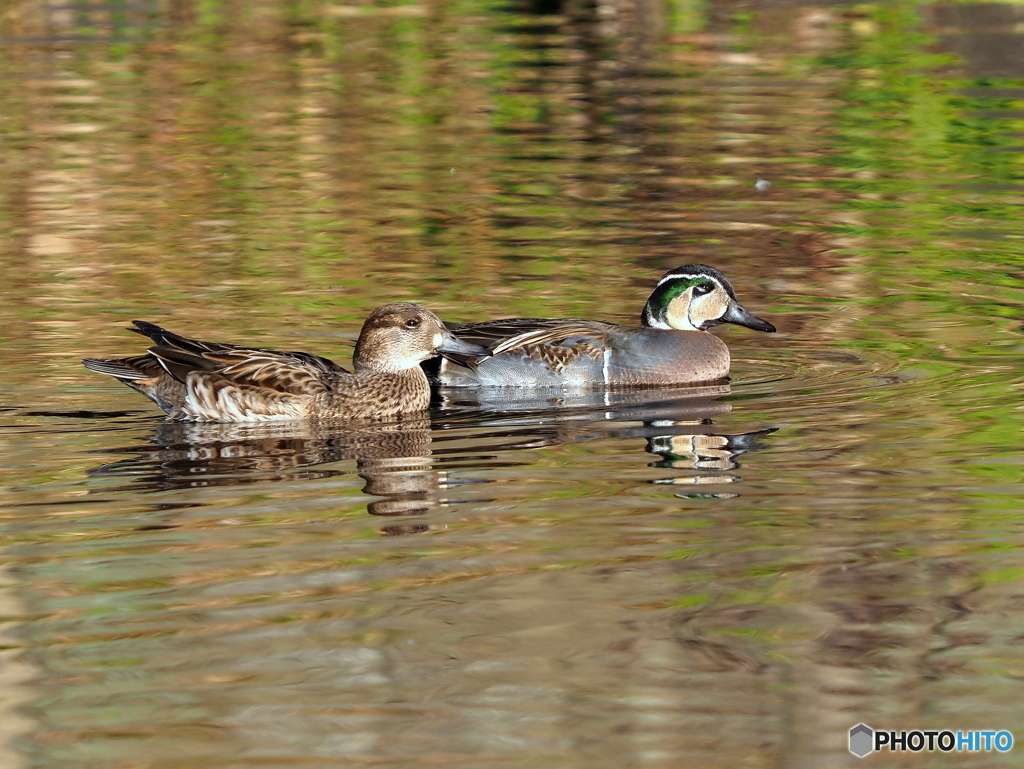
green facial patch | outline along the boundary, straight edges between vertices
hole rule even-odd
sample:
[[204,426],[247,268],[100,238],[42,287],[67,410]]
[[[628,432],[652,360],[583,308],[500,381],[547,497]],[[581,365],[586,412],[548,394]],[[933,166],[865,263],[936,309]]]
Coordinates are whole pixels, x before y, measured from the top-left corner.
[[665,281],[657,287],[648,300],[647,309],[653,319],[664,322],[668,306],[671,302],[682,294],[688,289],[700,285],[706,285],[714,287],[714,283],[702,274],[701,275],[687,276],[674,277]]

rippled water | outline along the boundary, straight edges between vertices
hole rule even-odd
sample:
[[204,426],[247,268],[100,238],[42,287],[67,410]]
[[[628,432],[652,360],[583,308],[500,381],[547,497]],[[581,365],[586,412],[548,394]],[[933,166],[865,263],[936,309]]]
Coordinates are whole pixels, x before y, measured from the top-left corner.
[[[1016,729],[1024,714],[1022,366],[1024,287],[1024,9],[1013,3],[636,2],[380,5],[203,2],[47,5],[14,0],[0,10],[0,767],[584,766],[588,767],[845,766],[849,727]],[[661,271],[696,260],[724,270],[747,308],[780,327],[774,336],[732,327],[717,330],[734,352],[729,385],[584,395],[445,392],[421,423],[376,426],[167,424],[143,398],[79,367],[78,358],[139,350],[125,323],[143,317],[196,337],[315,351],[345,361],[362,318],[384,300],[414,299],[457,321],[514,315],[595,317],[632,324]],[[1006,754],[872,756],[888,765],[1015,765],[1018,748]]]

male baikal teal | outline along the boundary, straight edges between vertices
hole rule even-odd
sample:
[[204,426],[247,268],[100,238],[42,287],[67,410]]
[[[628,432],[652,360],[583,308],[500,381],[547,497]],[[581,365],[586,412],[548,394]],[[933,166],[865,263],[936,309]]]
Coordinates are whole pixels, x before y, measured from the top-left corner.
[[472,323],[446,323],[447,328],[462,340],[488,348],[489,357],[474,359],[453,354],[426,364],[433,383],[450,387],[556,387],[661,386],[712,382],[729,376],[731,358],[726,344],[706,330],[721,323],[731,323],[766,332],[776,332],[775,326],[751,314],[739,303],[732,285],[720,271],[706,265],[687,264],[670,271],[661,278],[642,311],[640,328],[590,320],[515,318]]

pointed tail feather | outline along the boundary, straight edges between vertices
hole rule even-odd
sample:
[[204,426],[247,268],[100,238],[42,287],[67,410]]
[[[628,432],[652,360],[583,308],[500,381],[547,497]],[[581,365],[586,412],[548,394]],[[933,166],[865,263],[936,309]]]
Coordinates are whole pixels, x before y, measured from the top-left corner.
[[135,327],[127,329],[149,338],[157,345],[167,345],[175,347],[189,348],[197,346],[203,347],[201,343],[170,331],[150,322],[138,320],[131,321]]
[[120,380],[135,381],[148,379],[162,374],[163,370],[152,356],[144,355],[120,359],[82,359],[82,364],[91,371],[112,376]]

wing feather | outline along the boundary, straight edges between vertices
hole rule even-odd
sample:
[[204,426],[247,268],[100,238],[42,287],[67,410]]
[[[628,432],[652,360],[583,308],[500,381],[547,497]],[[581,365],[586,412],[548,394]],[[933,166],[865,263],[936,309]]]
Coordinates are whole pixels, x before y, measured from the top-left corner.
[[528,335],[536,333],[539,343],[543,343],[545,334],[551,334],[550,340],[556,341],[569,336],[584,334],[600,334],[611,328],[611,324],[594,321],[571,319],[525,318],[510,318],[474,323],[445,323],[451,332],[462,339],[489,348],[493,354],[499,354],[498,348],[510,349],[504,346],[512,340],[524,338]]
[[275,392],[296,395],[314,395],[329,391],[333,377],[347,371],[328,359],[308,353],[244,347],[235,345],[205,342],[186,338],[150,323],[135,321],[138,332],[150,337],[155,343],[148,351],[172,377],[184,383],[190,371],[212,372],[234,384],[262,388]]
[[530,347],[551,345],[573,337],[585,336],[601,336],[610,325],[586,321],[577,321],[567,320],[561,322],[557,327],[537,328],[504,339],[491,348],[492,355],[498,355]]

